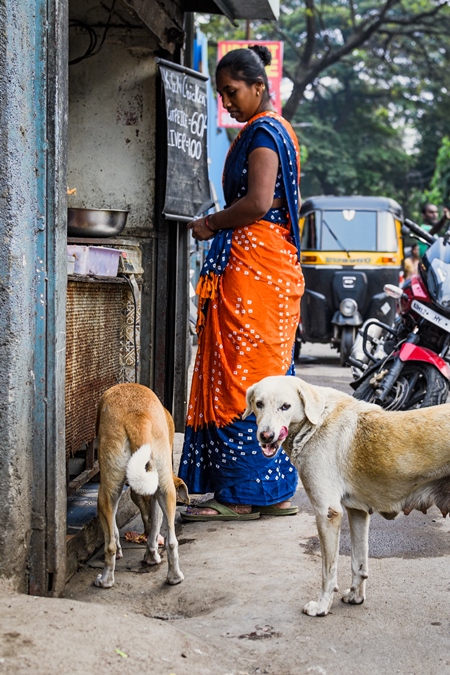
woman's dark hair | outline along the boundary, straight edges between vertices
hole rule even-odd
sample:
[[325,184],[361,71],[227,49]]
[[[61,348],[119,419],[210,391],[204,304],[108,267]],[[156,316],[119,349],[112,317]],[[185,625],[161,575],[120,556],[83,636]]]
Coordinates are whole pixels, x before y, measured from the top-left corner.
[[228,69],[233,79],[243,81],[249,86],[258,82],[263,82],[265,86],[267,95],[269,95],[269,86],[265,66],[271,64],[271,54],[268,48],[262,45],[252,45],[247,48],[243,48],[232,50],[225,54],[219,62],[216,68],[216,78],[219,71],[224,69]]

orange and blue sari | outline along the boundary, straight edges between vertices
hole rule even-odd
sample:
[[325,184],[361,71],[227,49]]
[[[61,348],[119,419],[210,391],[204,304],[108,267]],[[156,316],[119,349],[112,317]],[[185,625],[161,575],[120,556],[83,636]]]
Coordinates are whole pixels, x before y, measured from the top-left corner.
[[240,132],[230,149],[225,163],[223,180],[225,199],[228,206],[245,191],[248,155],[257,131],[262,128],[279,154],[279,172],[274,197],[284,194],[286,207],[269,211],[264,218],[244,227],[219,231],[215,236],[205,260],[197,291],[199,295],[198,345],[187,415],[185,437],[179,472],[192,494],[215,493],[215,498],[222,503],[268,506],[291,498],[297,487],[298,475],[283,451],[271,459],[264,457],[256,437],[256,423],[253,414],[242,421],[241,416],[246,407],[246,389],[267,375],[295,375],[293,363],[293,347],[304,283],[299,261],[300,246],[298,226],[300,160],[297,140],[291,126],[277,114],[269,112],[254,116]]

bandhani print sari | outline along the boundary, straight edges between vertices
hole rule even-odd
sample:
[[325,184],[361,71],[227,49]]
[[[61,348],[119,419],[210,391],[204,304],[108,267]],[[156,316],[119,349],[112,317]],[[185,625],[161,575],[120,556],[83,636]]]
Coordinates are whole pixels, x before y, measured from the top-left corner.
[[255,131],[261,126],[270,133],[278,149],[289,215],[287,224],[262,219],[244,227],[219,231],[215,236],[203,267],[197,291],[199,295],[198,347],[188,408],[185,437],[179,473],[192,493],[203,494],[213,492],[218,502],[267,506],[289,499],[295,492],[298,480],[297,473],[283,451],[270,460],[263,455],[256,437],[256,424],[254,414],[242,421],[241,416],[246,407],[246,389],[267,375],[294,375],[293,360],[293,347],[304,283],[299,261],[298,203],[299,155],[297,140],[290,125],[277,114],[268,111],[252,118],[242,130],[230,148],[225,164],[223,181],[226,204],[230,205],[238,195],[242,172],[246,172],[248,148]]

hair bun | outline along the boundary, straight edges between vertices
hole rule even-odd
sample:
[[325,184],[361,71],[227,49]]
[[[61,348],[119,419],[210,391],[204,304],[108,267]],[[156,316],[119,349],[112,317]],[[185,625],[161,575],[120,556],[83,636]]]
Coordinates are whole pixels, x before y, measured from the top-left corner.
[[261,60],[264,66],[270,65],[272,60],[272,56],[270,51],[267,47],[263,45],[259,45],[255,44],[256,45],[249,46],[249,49],[253,51]]

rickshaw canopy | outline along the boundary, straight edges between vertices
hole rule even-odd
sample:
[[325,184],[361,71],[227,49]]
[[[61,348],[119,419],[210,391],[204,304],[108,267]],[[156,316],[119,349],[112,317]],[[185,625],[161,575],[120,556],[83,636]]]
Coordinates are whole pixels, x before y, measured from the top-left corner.
[[300,214],[304,215],[311,210],[322,209],[326,210],[343,209],[351,208],[357,210],[390,211],[398,220],[403,220],[403,211],[401,206],[395,200],[386,197],[368,196],[360,196],[360,195],[346,196],[320,195],[322,196],[313,196],[306,199],[303,203]]
[[[395,263],[399,264],[402,253],[401,238],[401,224],[403,220],[402,207],[394,200],[386,197],[364,196],[319,196],[308,198],[303,204],[300,214],[300,221],[303,251],[356,252],[365,252],[370,253],[381,252],[401,254]],[[344,263],[356,264],[363,261],[357,259],[353,261],[346,259]],[[371,260],[372,264],[382,262]]]

